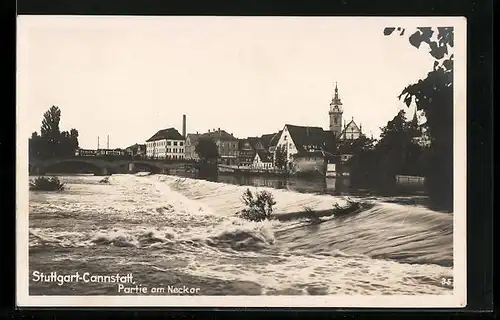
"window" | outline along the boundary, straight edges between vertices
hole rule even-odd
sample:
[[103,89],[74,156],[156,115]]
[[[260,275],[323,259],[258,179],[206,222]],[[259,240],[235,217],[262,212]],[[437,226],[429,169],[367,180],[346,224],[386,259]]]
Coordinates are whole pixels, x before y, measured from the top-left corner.
[[167,141],[167,145],[170,146],[171,145],[171,141]]
[[338,124],[338,121],[337,117],[334,117],[333,120],[334,120],[334,124]]
[[177,141],[174,141],[173,144],[175,146],[177,146]]
[[185,145],[184,144],[182,141],[178,144],[181,146]]

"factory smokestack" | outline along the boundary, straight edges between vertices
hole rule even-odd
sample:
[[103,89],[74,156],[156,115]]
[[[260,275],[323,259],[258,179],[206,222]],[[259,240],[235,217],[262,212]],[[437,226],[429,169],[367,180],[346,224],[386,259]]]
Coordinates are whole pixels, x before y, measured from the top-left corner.
[[184,113],[183,117],[182,132],[183,137],[186,138],[186,116]]

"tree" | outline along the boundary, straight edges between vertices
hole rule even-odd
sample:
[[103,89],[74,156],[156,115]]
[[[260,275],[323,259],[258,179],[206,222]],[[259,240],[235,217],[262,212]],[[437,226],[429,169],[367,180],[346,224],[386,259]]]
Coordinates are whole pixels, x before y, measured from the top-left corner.
[[78,140],[79,134],[77,129],[72,128],[70,131],[71,146],[73,151],[77,150],[79,147],[79,142]]
[[342,154],[352,154],[357,155],[363,152],[371,150],[374,148],[375,139],[368,138],[365,134],[361,134],[358,139],[348,140],[350,139],[343,140],[339,145],[339,152]]
[[53,105],[49,110],[44,113],[42,122],[41,131],[41,137],[47,142],[47,146],[49,149],[51,155],[56,156],[57,154],[58,144],[60,141],[60,131],[59,127],[61,112],[59,108]]
[[[409,41],[412,46],[419,48],[423,42],[429,46],[429,53],[436,59],[432,69],[425,78],[404,88],[399,97],[408,107],[414,101],[418,110],[423,111],[427,120],[423,125],[426,129],[431,142],[428,157],[429,161],[433,164],[426,173],[427,185],[431,202],[440,209],[453,211],[453,64],[454,54],[449,55],[449,51],[454,46],[453,27],[437,27],[437,32],[430,27],[420,28],[409,37]],[[386,28],[383,33],[389,36],[396,28]],[[435,33],[437,35],[436,40],[432,38]]]
[[200,138],[195,148],[195,152],[197,153],[199,157],[204,163],[217,162],[217,160],[219,156],[218,146],[216,144],[212,139],[208,138]]
[[422,149],[414,140],[417,133],[414,120],[406,121],[405,111],[401,109],[392,120],[388,121],[386,126],[381,128],[381,138],[375,146],[373,144],[374,140],[365,138],[352,141],[351,145],[347,145],[355,156],[349,162],[351,169],[351,181],[355,184],[383,189],[389,189],[393,187],[395,182],[395,175],[400,174],[422,175],[421,163]]
[[44,113],[41,128],[41,136],[36,132],[34,132],[29,140],[29,151],[30,157],[39,158],[62,157],[69,157],[75,155],[75,150],[79,147],[78,136],[78,131],[74,128],[69,131],[60,132],[59,124],[61,117],[61,111],[57,106],[53,106]]
[[285,168],[286,168],[287,156],[286,150],[284,146],[282,145],[276,147],[275,153],[274,158],[275,156],[275,166],[282,170]]
[[261,191],[254,194],[247,188],[243,194],[241,199],[246,207],[240,212],[236,215],[244,219],[257,222],[270,219],[274,209],[273,206],[277,203],[274,199],[273,194],[266,190]]
[[33,132],[31,137],[29,140],[29,154],[30,158],[34,158],[38,159],[43,157],[43,151],[44,149],[42,144],[43,142],[42,138],[39,136],[37,132]]

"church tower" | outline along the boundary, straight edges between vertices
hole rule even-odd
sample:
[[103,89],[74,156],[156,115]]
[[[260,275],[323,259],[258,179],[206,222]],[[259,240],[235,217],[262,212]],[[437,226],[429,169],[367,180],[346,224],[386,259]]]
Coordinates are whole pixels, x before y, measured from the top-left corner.
[[338,92],[337,84],[336,82],[335,89],[335,93],[333,98],[330,104],[329,117],[330,125],[329,123],[330,131],[334,132],[335,136],[339,137],[342,131],[342,118],[343,112],[342,103],[339,97]]

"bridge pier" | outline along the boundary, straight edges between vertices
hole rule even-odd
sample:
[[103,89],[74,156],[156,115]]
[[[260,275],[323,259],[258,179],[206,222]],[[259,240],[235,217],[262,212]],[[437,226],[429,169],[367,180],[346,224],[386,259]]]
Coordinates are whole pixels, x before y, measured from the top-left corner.
[[35,175],[39,176],[43,176],[45,175],[45,171],[44,168],[43,168],[37,166],[34,171]]
[[132,174],[136,173],[136,171],[135,164],[133,163],[129,163],[128,166],[128,173]]
[[105,176],[110,175],[107,167],[102,167],[104,168],[100,168],[99,171],[95,172],[94,175],[99,176]]

